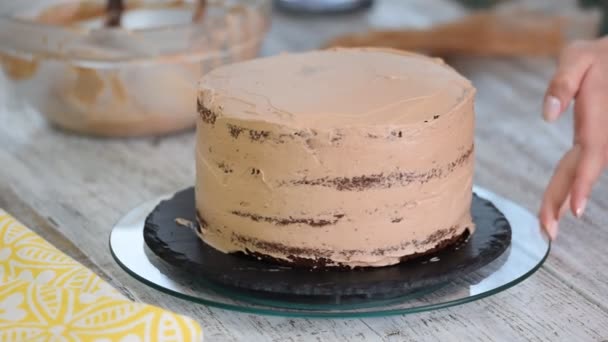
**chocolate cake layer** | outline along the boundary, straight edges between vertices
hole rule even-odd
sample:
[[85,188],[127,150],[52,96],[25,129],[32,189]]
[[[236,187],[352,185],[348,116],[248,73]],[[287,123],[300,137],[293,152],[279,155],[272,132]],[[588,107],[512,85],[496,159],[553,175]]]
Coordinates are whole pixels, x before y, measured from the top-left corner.
[[219,68],[203,77],[199,92],[196,157],[196,202],[199,218],[206,226],[198,235],[211,246],[226,253],[241,252],[289,263],[299,262],[329,266],[381,266],[395,264],[409,256],[422,255],[474,230],[470,213],[474,156],[474,89],[469,82],[439,60],[412,54],[382,49],[349,49],[321,51],[272,57]]
[[[384,248],[371,251],[367,250],[348,250],[338,251],[334,250],[314,249],[290,246],[284,245],[280,243],[274,243],[234,234],[231,242],[242,245],[241,252],[249,256],[275,263],[291,266],[317,268],[336,267],[341,268],[350,267],[349,263],[336,263],[332,261],[331,256],[337,253],[347,258],[346,259],[355,257],[359,255],[371,253],[372,255],[381,256],[389,252],[402,249],[408,245],[413,244],[417,246],[423,245],[425,246],[432,245],[435,246],[422,252],[407,255],[400,258],[400,262],[403,262],[433,254],[449,246],[464,243],[470,235],[470,229],[467,227],[461,235],[453,235],[458,230],[456,226],[451,228],[438,230],[422,241],[415,240],[398,245],[388,246]],[[270,256],[276,254],[282,254],[287,256],[286,259],[281,259]],[[200,238],[204,240],[204,235],[200,229],[195,230]],[[302,257],[302,255],[314,256],[316,257]]]

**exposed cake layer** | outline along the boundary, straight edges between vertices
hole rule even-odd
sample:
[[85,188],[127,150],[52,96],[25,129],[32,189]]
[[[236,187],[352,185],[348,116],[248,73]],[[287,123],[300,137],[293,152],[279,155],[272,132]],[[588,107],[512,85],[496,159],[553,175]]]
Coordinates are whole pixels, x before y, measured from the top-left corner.
[[324,260],[329,264],[353,266],[382,266],[397,263],[405,256],[423,253],[472,230],[470,210],[474,152],[473,141],[474,120],[473,107],[474,90],[470,84],[450,68],[432,59],[388,50],[335,50],[274,57],[217,69],[204,78],[199,96],[199,120],[197,126],[197,162],[196,199],[201,222],[201,238],[223,252],[245,251],[287,261]]

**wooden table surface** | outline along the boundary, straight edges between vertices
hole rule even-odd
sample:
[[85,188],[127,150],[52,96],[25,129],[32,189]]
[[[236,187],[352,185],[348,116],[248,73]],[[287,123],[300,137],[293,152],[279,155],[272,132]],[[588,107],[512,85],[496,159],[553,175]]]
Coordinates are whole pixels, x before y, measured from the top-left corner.
[[[519,285],[489,298],[457,307],[419,314],[384,318],[335,320],[277,318],[243,314],[205,307],[166,295],[143,285],[123,271],[113,260],[108,247],[108,237],[114,223],[133,207],[148,199],[192,185],[194,177],[193,132],[161,138],[107,140],[68,135],[49,127],[40,115],[22,104],[0,75],[0,205],[58,247],[96,272],[132,299],[154,304],[196,318],[204,328],[207,341],[416,341],[420,340],[437,341],[603,341],[608,339],[608,258],[604,255],[608,241],[608,178],[604,177],[596,187],[584,218],[580,221],[568,216],[563,222],[561,232],[545,265],[534,275]],[[478,87],[476,144],[477,148],[476,182],[536,212],[542,192],[554,165],[571,142],[571,114],[552,126],[540,120],[540,101],[555,63],[547,59],[461,59],[450,61]],[[363,30],[368,26],[424,26],[462,14],[462,8],[446,0],[381,0],[371,12],[339,18],[304,19],[275,15],[272,29],[264,47],[264,54],[314,48],[331,35],[354,30]]]

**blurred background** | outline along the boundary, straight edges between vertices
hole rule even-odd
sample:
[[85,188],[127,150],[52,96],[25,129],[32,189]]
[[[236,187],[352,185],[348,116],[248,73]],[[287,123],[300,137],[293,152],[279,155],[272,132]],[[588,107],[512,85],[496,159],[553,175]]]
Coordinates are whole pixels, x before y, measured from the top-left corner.
[[377,46],[416,51],[443,58],[466,73],[466,69],[459,66],[458,60],[509,58],[514,59],[528,58],[554,60],[564,46],[574,39],[592,39],[605,33],[606,2],[586,0],[241,0],[212,1],[198,0],[31,0],[17,2],[5,1],[0,4],[0,60],[3,71],[0,81],[0,97],[36,110],[56,128],[80,134],[111,137],[140,136],[157,136],[190,129],[194,126],[196,83],[203,74],[218,66],[264,55],[331,47]]

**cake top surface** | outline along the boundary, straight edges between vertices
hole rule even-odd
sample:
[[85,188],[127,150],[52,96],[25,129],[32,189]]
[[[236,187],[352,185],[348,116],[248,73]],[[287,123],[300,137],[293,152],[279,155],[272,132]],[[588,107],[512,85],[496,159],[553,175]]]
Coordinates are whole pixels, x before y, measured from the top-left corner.
[[200,84],[200,100],[207,109],[225,117],[307,127],[334,127],[364,125],[409,125],[431,120],[436,116],[448,113],[475,92],[470,82],[440,60],[396,50],[367,48],[369,49],[333,49],[294,54],[284,54],[220,67],[205,75]]

